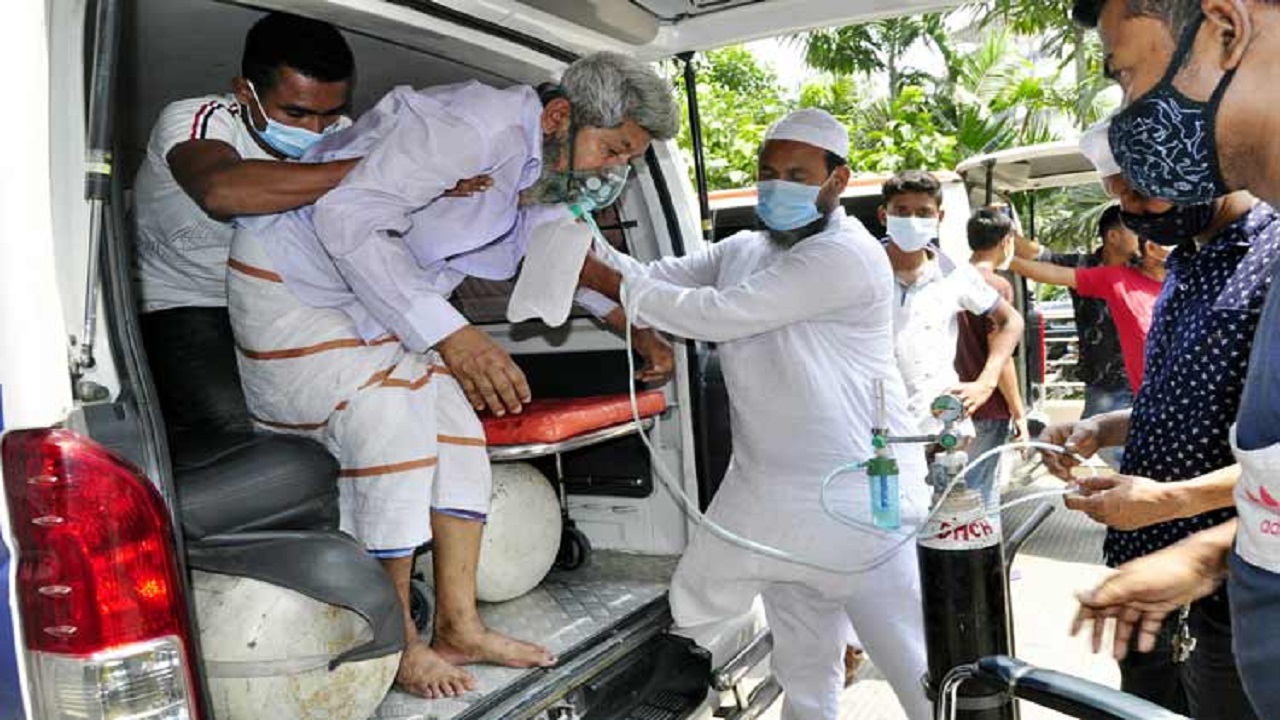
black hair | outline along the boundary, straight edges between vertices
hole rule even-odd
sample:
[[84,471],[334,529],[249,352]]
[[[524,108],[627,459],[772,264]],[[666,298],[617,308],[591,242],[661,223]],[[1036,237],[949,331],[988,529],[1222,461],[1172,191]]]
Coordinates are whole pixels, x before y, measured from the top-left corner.
[[1079,24],[1089,28],[1096,27],[1107,2],[1125,2],[1127,17],[1149,17],[1159,20],[1167,25],[1173,38],[1178,39],[1182,37],[1189,26],[1200,17],[1202,13],[1200,0],[1075,0],[1072,9],[1072,17]]
[[353,53],[340,32],[328,23],[281,12],[272,12],[257,21],[247,33],[241,66],[241,75],[254,83],[257,93],[265,93],[274,87],[280,67],[288,67],[312,79],[324,82],[339,82],[353,79],[355,70]]
[[967,235],[970,248],[975,252],[993,249],[1009,235],[1013,229],[1012,221],[1003,213],[993,208],[983,207],[974,211],[967,223]]
[[828,173],[833,172],[839,168],[847,165],[847,159],[829,150],[825,152],[825,160]]
[[536,87],[536,91],[539,97],[541,104],[544,106],[556,99],[567,99],[567,95],[562,85],[554,82],[543,82]]
[[1107,234],[1113,230],[1125,228],[1121,216],[1121,210],[1120,205],[1109,205],[1099,216],[1098,231],[1098,235],[1101,240],[1105,242]]
[[941,184],[933,174],[922,170],[907,170],[894,175],[882,185],[882,194],[886,204],[895,196],[908,193],[924,193],[929,195],[940,207],[942,203],[942,195]]

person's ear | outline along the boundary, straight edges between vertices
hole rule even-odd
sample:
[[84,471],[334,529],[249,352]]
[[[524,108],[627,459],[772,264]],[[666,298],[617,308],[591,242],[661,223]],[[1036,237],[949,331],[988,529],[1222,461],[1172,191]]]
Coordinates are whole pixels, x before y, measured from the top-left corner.
[[825,191],[830,193],[837,199],[842,195],[848,184],[851,174],[847,165],[841,165],[831,172],[827,180],[823,183]]
[[235,76],[231,82],[232,90],[238,102],[248,109],[253,127],[260,131],[265,128],[267,119],[264,115],[265,111],[255,99],[248,80],[242,76]]
[[236,76],[231,81],[231,87],[238,102],[244,105],[252,107],[257,104],[253,102],[253,95],[249,88],[249,82],[242,76]]
[[1220,48],[1218,59],[1223,72],[1237,69],[1254,35],[1252,21],[1247,5],[1243,0],[1202,0],[1201,7],[1206,19],[1206,25],[1211,28],[1215,48]]
[[545,135],[561,136],[568,133],[571,114],[571,105],[566,98],[554,98],[544,106],[541,116],[541,122],[542,130]]
[[877,217],[881,226],[887,226],[887,209],[885,205],[881,205],[877,210]]
[[841,166],[830,172],[828,176],[821,184],[817,203],[820,210],[827,213],[840,205],[840,198],[848,184],[849,172],[846,166]]
[[939,223],[943,222],[945,218],[945,210],[940,207],[937,215],[937,219]]

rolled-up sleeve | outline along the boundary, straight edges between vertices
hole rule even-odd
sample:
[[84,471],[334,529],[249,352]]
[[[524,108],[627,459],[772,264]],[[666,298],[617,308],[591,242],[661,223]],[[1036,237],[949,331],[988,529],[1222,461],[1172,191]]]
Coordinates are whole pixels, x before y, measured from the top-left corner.
[[[795,248],[769,266],[737,285],[725,288],[710,286],[686,287],[660,279],[658,273],[624,271],[623,295],[625,303],[638,320],[657,329],[687,338],[718,342],[725,342],[756,335],[872,299],[874,283],[864,282],[870,271],[863,259],[854,251],[832,242],[805,248]],[[701,279],[707,266],[687,262],[683,264],[667,264],[662,273],[679,280]],[[647,269],[664,266],[660,263]]]
[[429,114],[407,102],[397,109],[396,125],[338,186],[317,201],[312,219],[317,235],[361,303],[411,350],[423,352],[467,323],[464,317],[432,287],[431,276],[421,268],[402,237],[411,227],[411,214],[441,196],[461,179],[481,174],[492,162],[490,147],[485,137],[465,121],[442,110]]

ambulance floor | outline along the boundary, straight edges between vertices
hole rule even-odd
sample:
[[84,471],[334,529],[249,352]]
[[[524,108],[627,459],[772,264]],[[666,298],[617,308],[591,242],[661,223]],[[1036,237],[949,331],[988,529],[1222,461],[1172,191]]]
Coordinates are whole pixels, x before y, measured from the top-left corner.
[[[553,571],[537,589],[508,603],[481,604],[480,613],[489,627],[501,633],[543,644],[553,653],[562,654],[588,643],[606,633],[621,620],[665,594],[677,561],[676,557],[632,555],[607,551],[595,551],[587,565],[575,571]],[[472,706],[528,674],[542,671],[471,665],[469,670],[477,680],[478,689],[459,698],[427,700],[394,690],[386,698],[372,720],[447,720],[463,714]]]

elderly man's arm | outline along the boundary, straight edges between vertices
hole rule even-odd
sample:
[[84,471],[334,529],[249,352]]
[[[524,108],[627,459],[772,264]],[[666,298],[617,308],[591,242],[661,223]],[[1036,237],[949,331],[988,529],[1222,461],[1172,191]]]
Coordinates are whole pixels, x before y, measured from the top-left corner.
[[1094,652],[1100,652],[1106,626],[1114,620],[1116,626],[1113,653],[1118,660],[1127,656],[1134,633],[1138,636],[1136,649],[1141,652],[1152,652],[1163,620],[1173,611],[1212,593],[1226,576],[1228,558],[1233,545],[1238,522],[1234,520],[1193,535],[1172,546],[1120,566],[1116,573],[1092,590],[1079,596],[1080,608],[1072,625],[1072,634],[1076,634],[1091,623]]
[[[519,411],[531,395],[522,371],[487,334],[469,325],[465,318],[437,291],[402,238],[411,226],[410,214],[449,191],[459,180],[481,174],[520,149],[505,143],[495,144],[461,119],[446,114],[416,113],[405,110],[395,120],[394,127],[339,185],[316,203],[312,219],[318,238],[361,303],[409,349],[418,352],[437,349],[476,409],[487,407],[497,415]],[[381,102],[375,113],[395,105]]]

